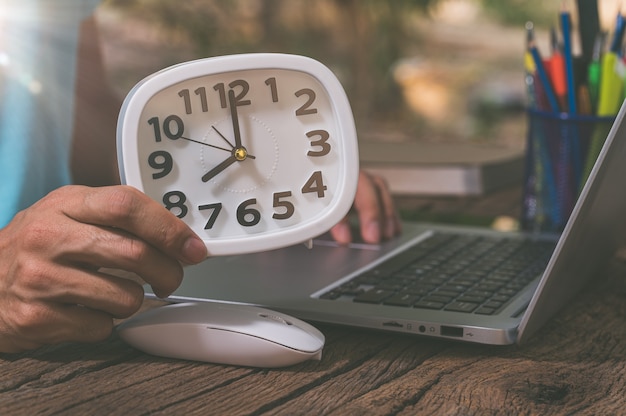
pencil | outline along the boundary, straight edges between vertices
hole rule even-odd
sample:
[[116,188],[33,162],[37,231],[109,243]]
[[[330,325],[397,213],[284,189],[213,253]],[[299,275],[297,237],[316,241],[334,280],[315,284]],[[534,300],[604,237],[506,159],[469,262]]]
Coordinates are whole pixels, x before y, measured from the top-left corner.
[[535,43],[532,39],[529,44],[529,50],[532,56],[535,63],[536,71],[543,88],[544,92],[546,95],[551,111],[558,113],[559,111],[559,107],[557,99],[543,63],[541,55]]

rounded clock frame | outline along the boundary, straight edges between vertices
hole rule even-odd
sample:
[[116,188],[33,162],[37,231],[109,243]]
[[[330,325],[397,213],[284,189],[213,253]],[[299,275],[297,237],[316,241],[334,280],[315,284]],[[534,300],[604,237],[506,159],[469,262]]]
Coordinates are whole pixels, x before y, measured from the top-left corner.
[[[143,80],[130,91],[120,111],[117,134],[118,160],[122,182],[143,191],[180,217],[203,239],[210,255],[225,255],[269,250],[307,241],[325,232],[344,217],[352,205],[358,181],[358,151],[356,131],[350,105],[341,84],[327,66],[304,56],[277,54],[243,54],[196,60],[164,69]],[[316,88],[291,88],[288,92],[291,106],[273,107],[247,94],[240,74],[257,75],[277,73],[280,77],[269,77],[264,81],[272,102],[278,102],[278,92],[286,97],[285,89],[279,90],[275,81],[286,77]],[[199,79],[212,79],[214,107],[218,99],[222,104],[214,111],[197,89],[182,88]],[[326,127],[320,130],[315,123],[298,128],[296,124],[289,124],[284,115],[290,110],[298,121],[317,117]],[[191,111],[192,105],[201,105],[206,121]],[[287,141],[283,128],[303,142]],[[177,101],[162,97],[178,89]],[[261,199],[274,202],[270,208],[262,206]],[[203,200],[196,195],[218,193]],[[195,137],[188,132],[195,129]]]

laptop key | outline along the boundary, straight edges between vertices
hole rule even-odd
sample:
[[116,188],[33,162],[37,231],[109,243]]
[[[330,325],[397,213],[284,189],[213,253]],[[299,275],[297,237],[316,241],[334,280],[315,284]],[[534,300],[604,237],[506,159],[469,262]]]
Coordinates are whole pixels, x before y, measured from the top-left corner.
[[431,294],[439,296],[444,296],[454,298],[458,296],[459,294],[459,292],[453,291],[447,291],[442,289],[433,290]]
[[430,309],[434,309],[438,310],[442,309],[445,305],[444,303],[438,302],[434,302],[430,301],[420,300],[413,305],[414,308]]
[[430,292],[431,292],[433,288],[408,288],[404,291],[407,295],[408,294],[420,297],[426,295]]
[[387,305],[396,306],[410,307],[411,306],[420,299],[419,296],[416,296],[408,294],[396,294],[384,300],[383,304]]
[[375,288],[359,294],[354,298],[355,303],[356,302],[369,303],[373,303],[378,304],[383,302],[387,298],[393,295],[395,292],[390,290],[380,289]]
[[483,307],[491,308],[496,309],[502,306],[504,304],[501,302],[491,300],[483,304]]
[[478,303],[478,304],[483,302],[487,299],[484,297],[478,296],[462,295],[457,298],[457,301],[461,302]]
[[488,298],[492,296],[493,294],[493,292],[489,291],[471,290],[467,292],[466,291],[465,295],[470,296],[475,296],[484,298]]
[[476,303],[464,302],[460,302],[456,301],[452,303],[451,303],[444,308],[447,311],[470,313],[474,311],[479,305]]
[[436,295],[430,295],[423,298],[422,300],[427,301],[441,303],[446,304],[453,300],[453,297],[441,296],[438,294],[434,294]]
[[494,296],[490,299],[493,301],[503,302],[507,302],[510,298],[510,296],[502,295],[503,294],[499,294]]
[[320,297],[320,299],[334,300],[337,299],[342,296],[342,292],[340,291],[332,291],[324,293]]
[[364,290],[360,289],[360,285],[354,285],[349,283],[339,287],[334,290],[335,291],[341,292],[343,295],[354,296],[361,294]]
[[447,284],[443,286],[442,285],[441,290],[459,294],[464,293],[468,288],[467,286],[457,285],[451,285]]
[[488,315],[492,315],[495,311],[495,309],[483,306],[475,310],[474,314]]

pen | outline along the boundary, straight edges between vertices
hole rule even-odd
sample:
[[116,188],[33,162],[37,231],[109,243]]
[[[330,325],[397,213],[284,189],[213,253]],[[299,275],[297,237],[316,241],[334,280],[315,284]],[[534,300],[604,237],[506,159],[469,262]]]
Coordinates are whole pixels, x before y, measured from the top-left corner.
[[[599,116],[614,116],[619,109],[621,102],[623,81],[618,72],[617,67],[619,59],[618,54],[611,50],[603,55],[601,59],[600,78],[600,87],[596,114]],[[588,149],[584,175],[585,181],[591,171],[599,154],[606,137],[606,132],[602,129],[597,129],[594,133]]]
[[559,106],[553,89],[546,71],[539,51],[533,39],[529,44],[529,50],[533,58],[536,68],[536,72],[542,85],[542,87],[548,101],[551,111],[558,113],[559,111]]
[[529,51],[529,45],[533,38],[533,28],[534,26],[532,22],[527,22],[525,26],[527,35],[526,36],[526,49],[524,55],[525,82],[527,90],[528,104],[529,108],[538,109],[538,105],[535,88],[535,79],[536,67],[532,56]]
[[622,15],[620,11],[617,15],[614,35],[612,43],[610,47],[610,51],[616,54],[620,53],[624,32],[626,28],[626,23],[623,15]]
[[552,27],[551,32],[551,36],[552,54],[546,66],[553,86],[561,110],[567,110],[567,102],[568,88],[565,75],[565,60],[563,54],[561,53],[557,38],[556,29]]
[[534,37],[534,26],[533,22],[528,21],[525,25],[526,33],[526,48],[524,56],[524,61],[525,71],[528,73],[533,74],[536,72],[536,68],[533,57],[530,52],[530,46],[533,41]]
[[622,92],[622,80],[617,70],[619,58],[616,52],[610,51],[602,55],[601,63],[600,84],[597,113],[598,116],[608,116],[615,115],[619,109]]
[[619,59],[619,54],[621,51],[622,40],[626,26],[626,22],[620,11],[618,12],[616,22],[615,29],[609,51],[608,51],[600,58],[600,77],[597,116],[611,116],[616,114],[619,109],[622,92],[623,82],[618,70]]
[[582,58],[584,65],[588,65],[591,61],[597,35],[600,31],[600,27],[598,3],[598,0],[577,0],[578,20],[578,24],[582,54]]
[[567,87],[567,95],[569,114],[577,114],[576,101],[576,89],[574,77],[573,59],[571,37],[571,25],[570,14],[566,11],[562,11],[560,15],[561,21],[561,26],[563,38],[563,51],[565,63],[565,67]]
[[[575,199],[572,190],[573,186],[579,182],[583,172],[579,134],[578,130],[574,126],[567,125],[567,131],[570,133],[561,138],[561,152],[558,158],[559,161],[557,165],[558,177],[561,184],[558,189],[558,199],[563,214],[569,213]],[[565,75],[567,86],[567,98],[569,114],[574,115],[578,114],[577,101],[577,90],[574,73],[574,69],[572,45],[572,34],[570,13],[563,6],[560,16],[563,43],[563,52],[565,63]]]
[[600,69],[601,71],[600,60],[606,33],[598,33],[595,39],[590,64],[589,62],[587,77],[588,85],[592,108],[594,112],[597,110],[599,91],[600,77]]
[[619,73],[622,78],[622,97],[621,101],[623,102],[626,98],[626,45],[624,45],[621,52],[620,57],[619,66],[618,64],[619,69]]

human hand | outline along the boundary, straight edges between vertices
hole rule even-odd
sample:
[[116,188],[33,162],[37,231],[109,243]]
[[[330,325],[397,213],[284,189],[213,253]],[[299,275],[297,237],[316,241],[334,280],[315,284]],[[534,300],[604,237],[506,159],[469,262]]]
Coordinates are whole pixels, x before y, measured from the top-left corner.
[[[353,207],[357,214],[362,238],[365,242],[375,244],[383,240],[392,238],[401,232],[400,220],[387,185],[382,178],[360,170],[356,194]],[[348,217],[346,217],[331,229],[331,234],[336,241],[342,244],[347,244],[351,242],[352,238]]]
[[93,188],[78,186],[67,186],[54,191],[29,208],[17,214],[11,223],[0,231],[0,352],[16,352],[62,342],[93,342],[105,339],[113,330],[113,318],[128,317],[140,308],[143,298],[143,288],[138,282],[104,273],[100,268],[117,269],[135,273],[151,286],[158,296],[167,296],[177,288],[183,276],[182,263],[197,263],[205,259],[207,253],[203,242],[182,222],[159,204],[133,188],[124,186]]

